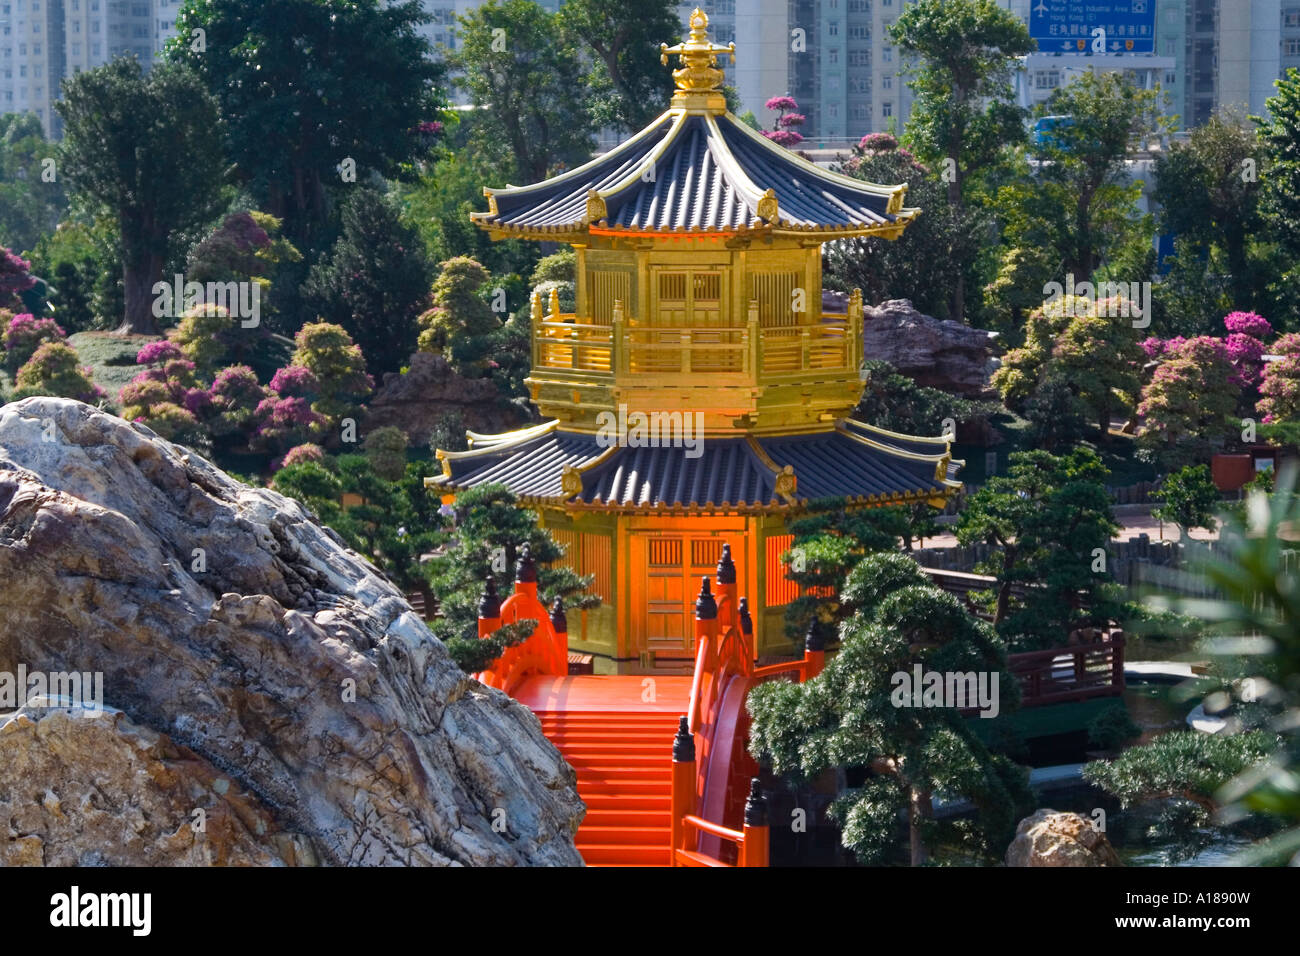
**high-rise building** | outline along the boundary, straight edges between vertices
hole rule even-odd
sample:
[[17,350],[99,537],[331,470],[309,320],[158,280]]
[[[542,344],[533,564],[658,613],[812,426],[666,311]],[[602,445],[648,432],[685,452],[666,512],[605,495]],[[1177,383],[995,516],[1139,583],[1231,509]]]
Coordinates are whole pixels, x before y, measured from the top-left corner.
[[134,55],[146,64],[151,64],[155,50],[154,7],[161,0],[0,0],[0,108],[5,112],[35,112],[49,137],[58,138],[63,130],[54,107],[63,79],[122,55]]

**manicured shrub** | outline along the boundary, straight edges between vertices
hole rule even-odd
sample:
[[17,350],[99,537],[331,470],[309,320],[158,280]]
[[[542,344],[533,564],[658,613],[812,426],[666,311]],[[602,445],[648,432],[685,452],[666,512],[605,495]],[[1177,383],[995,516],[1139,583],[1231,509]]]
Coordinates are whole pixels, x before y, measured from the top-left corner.
[[388,481],[399,481],[405,473],[406,460],[407,435],[397,426],[385,426],[369,432],[363,443],[363,451],[373,470],[376,474]]
[[34,354],[17,372],[15,400],[31,396],[52,396],[70,398],[93,404],[106,398],[106,393],[91,380],[91,369],[81,366],[75,349],[63,342],[46,342],[39,347]]
[[248,366],[236,365],[223,369],[217,373],[209,393],[209,412],[208,423],[214,435],[221,436],[252,430],[256,423],[258,408],[267,397],[266,391],[260,384],[255,373]]
[[1292,333],[1279,337],[1270,350],[1282,358],[1278,361],[1269,363],[1264,369],[1260,390],[1262,398],[1257,407],[1265,423],[1276,423],[1300,421],[1300,333]]
[[1207,460],[1213,453],[1222,449],[1239,427],[1234,415],[1241,392],[1240,386],[1234,383],[1237,373],[1230,360],[1223,340],[1201,335],[1167,350],[1161,363],[1142,392],[1138,411],[1143,421],[1138,440],[1140,447],[1157,458],[1165,468],[1176,468]]
[[206,379],[226,358],[230,348],[224,338],[235,326],[227,309],[221,306],[209,303],[200,303],[183,313],[180,323],[172,334],[174,340],[186,357],[190,359]]
[[325,453],[322,447],[313,443],[305,443],[289,450],[278,463],[278,468],[288,468],[308,462],[323,465],[325,461]]
[[344,417],[359,418],[364,410],[363,403],[375,386],[373,380],[365,371],[365,361],[359,348],[341,326],[325,323],[308,323],[295,336],[296,347],[290,364],[308,369],[317,380],[319,397],[311,404],[311,410],[324,419],[328,428],[335,428]]
[[5,365],[12,372],[29,361],[43,343],[63,341],[66,337],[63,329],[51,318],[35,318],[31,313],[23,313],[11,317],[4,334]]

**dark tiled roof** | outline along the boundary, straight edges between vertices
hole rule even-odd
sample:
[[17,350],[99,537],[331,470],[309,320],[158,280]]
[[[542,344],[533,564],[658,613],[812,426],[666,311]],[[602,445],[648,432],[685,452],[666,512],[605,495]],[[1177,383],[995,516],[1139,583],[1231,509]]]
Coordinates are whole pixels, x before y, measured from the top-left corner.
[[[594,435],[562,431],[551,424],[506,436],[475,436],[480,448],[445,456],[446,475],[435,482],[452,490],[498,481],[525,499],[624,509],[692,508],[773,509],[824,496],[884,501],[947,494],[953,486],[936,477],[936,468],[947,452],[946,443],[918,442],[925,450],[910,448],[857,422],[830,431],[778,437],[702,439],[697,458],[681,447],[604,447]],[[778,472],[790,465],[797,483],[793,496],[777,493]],[[562,479],[566,469],[576,469],[581,478],[581,492],[565,493]],[[957,467],[952,466],[944,477],[952,479]]]
[[824,231],[854,231],[890,225],[913,214],[913,210],[886,211],[899,187],[874,185],[823,170],[754,132],[730,114],[715,115],[669,110],[634,138],[586,165],[536,185],[490,190],[496,212],[474,214],[479,225],[526,232],[579,230],[588,227],[588,200],[593,190],[605,204],[606,216],[596,224],[612,231],[679,231],[696,232],[745,230],[768,224],[757,214],[764,192],[771,189],[777,200],[777,225],[784,228]]

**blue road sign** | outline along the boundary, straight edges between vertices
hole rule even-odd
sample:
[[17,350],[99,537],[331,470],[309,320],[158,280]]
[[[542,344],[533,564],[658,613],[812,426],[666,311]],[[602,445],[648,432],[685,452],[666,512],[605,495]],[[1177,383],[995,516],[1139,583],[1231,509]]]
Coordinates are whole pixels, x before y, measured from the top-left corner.
[[[1096,41],[1103,40],[1105,53],[1153,53],[1155,49],[1155,0],[1031,0],[1029,28],[1031,36],[1038,41],[1039,52],[1087,54],[1099,52]],[[1104,30],[1104,37],[1097,34],[1097,29]]]

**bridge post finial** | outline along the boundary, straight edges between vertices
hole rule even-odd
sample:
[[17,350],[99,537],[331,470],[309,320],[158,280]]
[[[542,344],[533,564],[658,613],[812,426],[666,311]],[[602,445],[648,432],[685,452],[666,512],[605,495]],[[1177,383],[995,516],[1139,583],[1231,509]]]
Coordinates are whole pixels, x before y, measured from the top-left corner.
[[767,799],[760,787],[758,777],[751,778],[750,790],[744,808],[743,828],[744,840],[741,852],[741,865],[745,867],[765,867],[769,866],[770,848],[769,810]]
[[710,579],[707,575],[702,577],[701,589],[695,604],[696,619],[700,621],[712,621],[717,619],[717,604],[710,587]]
[[500,627],[501,609],[501,602],[497,592],[493,575],[489,573],[485,579],[484,590],[479,602],[477,610],[478,622],[478,632],[480,637],[488,636]]

